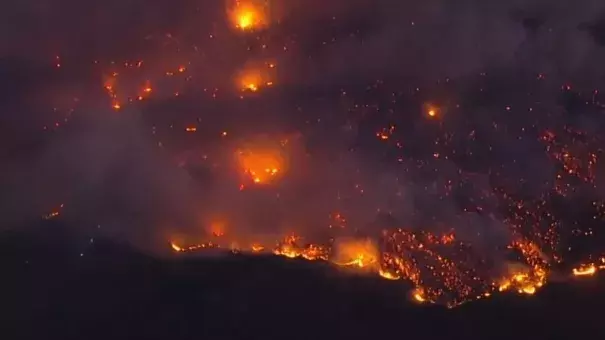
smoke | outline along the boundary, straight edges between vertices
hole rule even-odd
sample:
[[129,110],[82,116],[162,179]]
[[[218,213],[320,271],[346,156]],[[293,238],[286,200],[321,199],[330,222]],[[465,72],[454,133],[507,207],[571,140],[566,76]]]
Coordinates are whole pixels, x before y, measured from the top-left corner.
[[[25,60],[32,74],[2,106],[3,118],[13,128],[49,120],[37,101],[77,85],[84,103],[63,133],[40,138],[40,129],[25,129],[8,142],[14,152],[5,156],[2,169],[1,213],[7,225],[21,224],[63,202],[73,224],[101,225],[112,235],[155,246],[172,237],[205,238],[217,222],[243,242],[269,240],[288,232],[320,236],[334,224],[334,214],[343,215],[348,229],[372,234],[383,228],[407,227],[446,232],[451,225],[462,240],[491,250],[509,242],[510,236],[498,209],[499,200],[487,194],[499,186],[537,196],[555,171],[536,139],[519,138],[520,127],[568,122],[558,99],[561,84],[591,89],[602,81],[605,70],[599,66],[604,57],[600,27],[605,3],[587,0],[572,3],[545,1],[331,1],[275,1],[275,22],[257,40],[234,34],[227,26],[223,4],[216,1],[184,1],[179,3],[106,1],[96,4],[66,0],[56,3],[24,0],[1,12],[20,14],[1,23],[14,28],[2,30],[5,43],[0,52],[14,58],[0,67],[8,69]],[[96,60],[145,60],[155,75],[163,74],[162,66],[185,61],[193,74],[190,81],[193,95],[176,104],[167,90],[138,111],[110,112],[104,105],[101,83],[105,70],[91,77],[89,66]],[[278,177],[266,185],[253,185],[233,157],[239,148],[253,148],[260,137],[269,140],[288,157]],[[233,79],[243,67],[274,59],[278,67],[275,89],[243,102],[233,94]],[[393,139],[401,139],[410,157],[398,162],[376,140],[377,127],[386,121],[398,123]],[[455,131],[449,140],[468,156],[432,157],[437,124],[443,130]],[[443,118],[431,123],[420,113],[426,101],[442,102]],[[200,139],[180,137],[183,125],[199,121]],[[458,196],[444,191],[450,181],[472,182]],[[61,74],[39,70],[53,64],[57,55],[67,60]],[[430,98],[431,89],[437,92],[447,77],[453,86],[442,98]],[[383,82],[394,84],[381,97],[370,90]],[[593,118],[584,117],[571,123],[598,127]],[[219,87],[217,99],[197,96]],[[12,88],[16,74],[2,80],[4,88]],[[498,173],[486,173],[495,163],[506,164]],[[532,85],[539,73],[545,75],[540,87]],[[175,153],[181,156],[180,167],[173,162]],[[468,150],[478,139],[483,147]],[[39,45],[28,37],[41,36]],[[278,146],[285,137],[289,145]],[[529,116],[530,108],[540,112]]]
[[[313,49],[309,62],[303,72],[312,83],[336,82],[340,80],[409,77],[419,82],[432,82],[437,79],[462,77],[499,68],[515,72],[544,73],[561,81],[593,83],[603,77],[603,71],[594,67],[603,56],[601,25],[605,5],[597,1],[587,0],[573,3],[532,0],[506,1],[456,1],[431,0],[422,2],[414,1],[383,2],[356,1],[354,5],[344,2],[335,1],[324,11],[319,10],[317,15],[324,17],[309,30],[317,34],[322,31],[329,32],[319,45],[312,46],[313,37],[303,41],[302,45]],[[308,22],[304,11],[291,13],[292,17],[302,16],[300,22]],[[310,11],[325,7],[313,2],[305,7]],[[349,21],[342,31],[335,28],[339,20]]]
[[84,115],[75,120],[69,130],[47,141],[28,155],[6,165],[2,178],[2,216],[4,224],[10,226],[33,222],[41,213],[56,209],[60,204],[64,204],[64,217],[70,224],[82,225],[84,229],[99,225],[110,235],[143,244],[155,241],[155,228],[169,222],[186,226],[192,221],[180,220],[189,216],[183,212],[192,210],[192,194],[189,189],[190,180],[185,173],[171,164],[168,157],[157,150],[134,112],[118,116],[103,108]]

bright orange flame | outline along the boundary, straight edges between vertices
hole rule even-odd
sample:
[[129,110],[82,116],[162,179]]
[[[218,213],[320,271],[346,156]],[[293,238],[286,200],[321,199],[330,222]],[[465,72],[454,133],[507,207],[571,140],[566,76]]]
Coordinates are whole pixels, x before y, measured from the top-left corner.
[[265,249],[262,245],[258,244],[253,244],[251,247],[252,251],[255,252],[261,252],[265,250]]
[[257,29],[266,26],[268,23],[267,12],[266,14],[267,8],[257,1],[249,0],[244,1],[242,0],[237,0],[232,8],[228,10],[229,12],[229,16],[233,26],[239,30],[246,31]]
[[248,67],[241,72],[237,80],[238,85],[239,89],[243,91],[256,92],[265,87],[269,87],[273,85],[272,77],[271,73],[268,69],[260,67]]
[[182,252],[183,250],[182,248],[173,242],[171,244],[172,249],[177,252]]
[[513,273],[510,277],[506,278],[498,285],[498,289],[500,292],[507,291],[514,289],[520,294],[534,295],[537,290],[545,284],[547,276],[547,272],[541,268],[537,267],[526,272],[517,273]]
[[423,303],[427,301],[425,297],[425,294],[423,290],[419,288],[417,288],[412,292],[412,296],[415,301],[421,303]]
[[401,277],[397,275],[387,271],[380,269],[379,272],[378,272],[381,277],[388,280],[399,280],[400,278]]
[[343,266],[353,266],[363,268],[372,266],[376,267],[378,263],[379,253],[376,245],[369,240],[340,240],[335,245],[335,254],[334,263]]
[[437,107],[431,104],[426,104],[424,107],[426,114],[429,118],[437,118],[440,114],[440,109]]
[[594,275],[597,271],[597,267],[595,265],[591,265],[587,267],[583,267],[575,268],[573,270],[573,275],[576,276],[590,276]]
[[520,293],[528,294],[529,295],[534,295],[537,290],[535,286],[526,286],[522,288],[521,287]]
[[268,149],[266,150],[240,150],[237,154],[237,158],[239,165],[247,176],[256,184],[264,184],[281,174],[284,163],[284,158],[279,150],[274,150]]

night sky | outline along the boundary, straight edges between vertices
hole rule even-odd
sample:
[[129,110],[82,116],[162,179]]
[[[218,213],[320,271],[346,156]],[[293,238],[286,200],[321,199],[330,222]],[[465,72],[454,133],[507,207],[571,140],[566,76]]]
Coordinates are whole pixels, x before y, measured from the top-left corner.
[[[453,305],[507,289],[532,294],[548,280],[567,280],[573,267],[580,272],[605,266],[604,254],[605,170],[601,162],[605,145],[605,1],[389,0],[176,0],[107,0],[100,2],[68,0],[23,0],[2,4],[0,26],[0,223],[4,230],[22,230],[42,220],[58,220],[81,234],[126,242],[153,256],[175,256],[173,248],[200,254],[206,247],[319,258],[346,265],[370,266],[370,272],[410,281],[422,300]],[[323,256],[309,255],[316,245]]]

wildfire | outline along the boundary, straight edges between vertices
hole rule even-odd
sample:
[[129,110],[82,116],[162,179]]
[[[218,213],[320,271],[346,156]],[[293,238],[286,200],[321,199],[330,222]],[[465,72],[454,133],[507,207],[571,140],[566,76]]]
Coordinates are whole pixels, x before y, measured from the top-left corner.
[[381,277],[388,280],[397,280],[401,279],[401,277],[397,275],[387,271],[380,269],[379,272],[378,272]]
[[593,263],[583,264],[572,270],[573,277],[574,276],[592,276],[596,274],[597,272],[601,270],[605,270],[605,257],[601,257],[598,261],[599,262]]
[[515,273],[509,278],[505,279],[499,284],[498,289],[500,291],[507,291],[512,289],[516,290],[519,294],[523,294],[532,295],[537,291],[537,289],[543,286],[546,280],[546,273],[543,269],[536,268],[535,270],[524,273]]
[[333,262],[341,266],[352,266],[360,268],[364,268],[377,265],[379,256],[377,246],[369,240],[358,241],[356,240],[348,240],[344,241],[341,241],[336,244],[334,248],[335,252]]
[[[567,237],[561,231],[568,228],[565,221],[556,217],[557,211],[549,203],[585,188],[597,188],[601,166],[600,157],[604,154],[602,136],[558,123],[567,119],[552,119],[551,114],[541,116],[537,107],[530,108],[532,120],[528,126],[502,124],[505,114],[489,123],[474,124],[472,115],[451,127],[440,119],[454,112],[454,103],[441,101],[444,97],[423,105],[417,114],[431,122],[436,138],[425,143],[424,136],[433,136],[433,132],[415,136],[410,144],[429,145],[428,161],[416,162],[414,166],[444,176],[444,188],[435,180],[435,185],[425,189],[440,195],[444,199],[469,183],[463,179],[469,172],[461,167],[454,177],[433,167],[433,159],[478,159],[485,156],[485,162],[477,162],[477,171],[505,187],[529,183],[529,178],[512,178],[500,160],[511,157],[498,157],[488,162],[488,154],[501,155],[498,143],[481,142],[491,134],[517,137],[518,141],[538,140],[545,154],[556,167],[556,174],[544,183],[553,183],[553,187],[531,198],[514,199],[516,189],[486,190],[472,198],[472,207],[464,207],[464,212],[478,211],[487,216],[491,213],[488,202],[498,202],[498,215],[505,215],[503,222],[510,230],[514,240],[507,249],[519,266],[504,274],[491,271],[470,244],[463,243],[451,232],[440,234],[402,229],[385,231],[382,237],[364,240],[329,241],[321,244],[303,243],[300,237],[290,236],[272,243],[246,243],[242,248],[226,241],[224,224],[211,224],[206,230],[213,241],[193,245],[171,244],[172,249],[179,253],[218,248],[257,253],[269,253],[290,258],[330,261],[337,265],[363,270],[389,280],[406,280],[415,287],[411,297],[418,302],[434,302],[455,305],[480,297],[486,297],[497,291],[533,295],[546,283],[552,264],[562,261],[559,241]],[[179,96],[180,91],[198,86],[171,86],[178,83],[195,81],[188,74],[197,68],[185,61],[153,70],[153,63],[140,60],[112,61],[102,73],[102,85],[107,97],[107,105],[119,110],[155,96]],[[274,52],[274,38],[256,33],[270,25],[277,16],[267,0],[227,0],[228,24],[252,40],[242,46],[263,49],[262,56]],[[250,184],[272,184],[286,173],[289,165],[284,154],[284,145],[243,147],[235,153],[239,173],[243,178],[242,190]],[[244,64],[242,70],[230,79],[236,96],[257,96],[280,80],[274,62]],[[391,147],[398,163],[406,166],[407,146],[401,135],[407,128],[387,122],[372,131],[383,147]],[[605,257],[591,259],[565,274],[575,277],[591,277],[605,269]],[[353,106],[345,109],[354,111],[346,128],[356,126],[353,116],[366,116],[366,111],[376,107],[376,114],[395,113],[398,109],[360,102],[355,98]],[[330,216],[330,229],[338,235],[356,224],[337,212]],[[605,219],[605,201],[595,199],[590,207],[590,220],[600,223]],[[182,126],[177,123],[178,130],[190,133],[189,137],[199,136],[196,124]],[[208,85],[202,92],[214,99],[224,90]],[[213,131],[224,140],[236,139],[237,131],[228,132]],[[64,212],[59,207],[42,216],[47,219],[58,218]],[[55,66],[65,69],[57,56]],[[361,193],[365,183],[355,184]],[[489,133],[474,130],[489,127]],[[170,41],[181,41],[168,33]],[[171,77],[167,84],[160,77]],[[286,43],[278,49],[289,50]],[[492,119],[490,114],[480,119]],[[598,107],[603,109],[602,98]],[[505,106],[506,112],[513,109]]]
[[59,217],[64,206],[64,204],[61,204],[59,207],[48,213],[43,216],[44,219],[48,220],[53,219]]
[[[250,92],[256,92],[265,87],[271,87],[274,83],[272,80],[274,71],[270,70],[274,67],[265,67],[252,65],[248,65],[244,70],[240,72],[237,80],[238,86],[241,91]],[[272,63],[267,65],[273,65]]]
[[426,114],[429,118],[437,118],[440,114],[440,110],[438,107],[431,104],[426,104],[424,107]]
[[185,250],[176,244],[177,243],[172,242],[171,245],[172,249],[177,252],[182,252]]
[[266,184],[281,174],[281,170],[285,162],[280,150],[268,148],[267,149],[249,150],[241,150],[237,152],[237,161],[239,166],[248,177],[256,184]]
[[577,269],[574,268],[573,270],[573,274],[576,276],[584,276],[593,275],[597,272],[597,268],[595,265],[591,265],[587,267],[581,267]]
[[422,303],[427,302],[424,291],[423,289],[417,288],[419,289],[415,289],[412,293],[413,300],[419,303]]
[[234,4],[228,10],[228,14],[233,27],[239,30],[248,31],[258,29],[268,25],[267,6],[258,1],[250,0],[236,0]]
[[[429,265],[428,270],[441,270],[430,274],[436,277],[440,277],[444,286],[440,288],[433,285],[421,284],[424,270],[417,267],[417,262],[408,260],[394,252],[386,250],[379,250],[375,243],[368,239],[350,239],[338,240],[334,243],[326,245],[312,244],[303,244],[300,236],[290,235],[278,241],[273,248],[256,243],[245,249],[234,247],[233,243],[228,247],[211,242],[183,247],[173,243],[171,245],[173,250],[180,253],[212,248],[219,248],[230,249],[234,252],[268,253],[289,258],[299,258],[311,261],[329,261],[335,265],[361,269],[370,273],[374,273],[385,280],[407,280],[414,284],[415,288],[410,294],[412,300],[421,303],[434,303],[443,302],[449,307],[454,307],[467,301],[490,297],[494,291],[506,292],[510,291],[525,295],[533,295],[547,283],[547,269],[538,266],[521,268],[514,266],[517,270],[500,280],[499,284],[483,285],[479,280],[475,288],[462,284],[463,275],[479,275],[476,273],[446,272],[451,264],[444,263],[445,267],[441,268]],[[592,275],[600,269],[605,269],[605,256],[593,264],[585,265],[579,267],[572,272],[577,276],[587,276]],[[439,237],[432,235],[427,235],[426,239],[441,245],[450,245],[453,237],[450,233]],[[396,248],[407,246],[423,252],[430,252],[430,244],[422,245],[423,243],[405,245],[401,243]],[[448,289],[460,296],[456,298],[443,300]],[[405,242],[417,242],[419,238],[411,235]],[[435,255],[438,260],[445,261],[440,255]],[[476,276],[471,280],[478,280]]]
[[251,250],[254,252],[261,252],[265,250],[265,249],[262,245],[258,244],[254,244],[251,246]]
[[307,246],[303,246],[299,245],[300,238],[295,236],[289,236],[282,241],[278,243],[273,252],[275,255],[284,256],[290,258],[301,258],[312,261],[317,260],[322,260],[327,261],[329,256],[329,248],[318,245],[312,244],[308,244]]

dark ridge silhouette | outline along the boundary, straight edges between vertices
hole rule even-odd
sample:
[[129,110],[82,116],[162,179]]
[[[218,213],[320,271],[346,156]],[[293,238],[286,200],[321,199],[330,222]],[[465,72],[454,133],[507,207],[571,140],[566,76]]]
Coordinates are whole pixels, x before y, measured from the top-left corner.
[[454,336],[467,339],[546,339],[601,338],[605,333],[598,320],[597,308],[605,302],[605,281],[602,277],[570,283],[551,283],[530,298],[508,294],[466,304],[453,309],[409,302],[409,285],[337,269],[326,263],[261,256],[228,255],[215,257],[201,256],[191,257],[178,254],[162,259],[147,257],[127,245],[100,239],[82,248],[83,239],[56,223],[46,222],[39,227],[25,231],[4,233],[0,239],[3,278],[0,282],[3,339],[278,339],[381,339],[399,337],[418,339],[440,339]]

